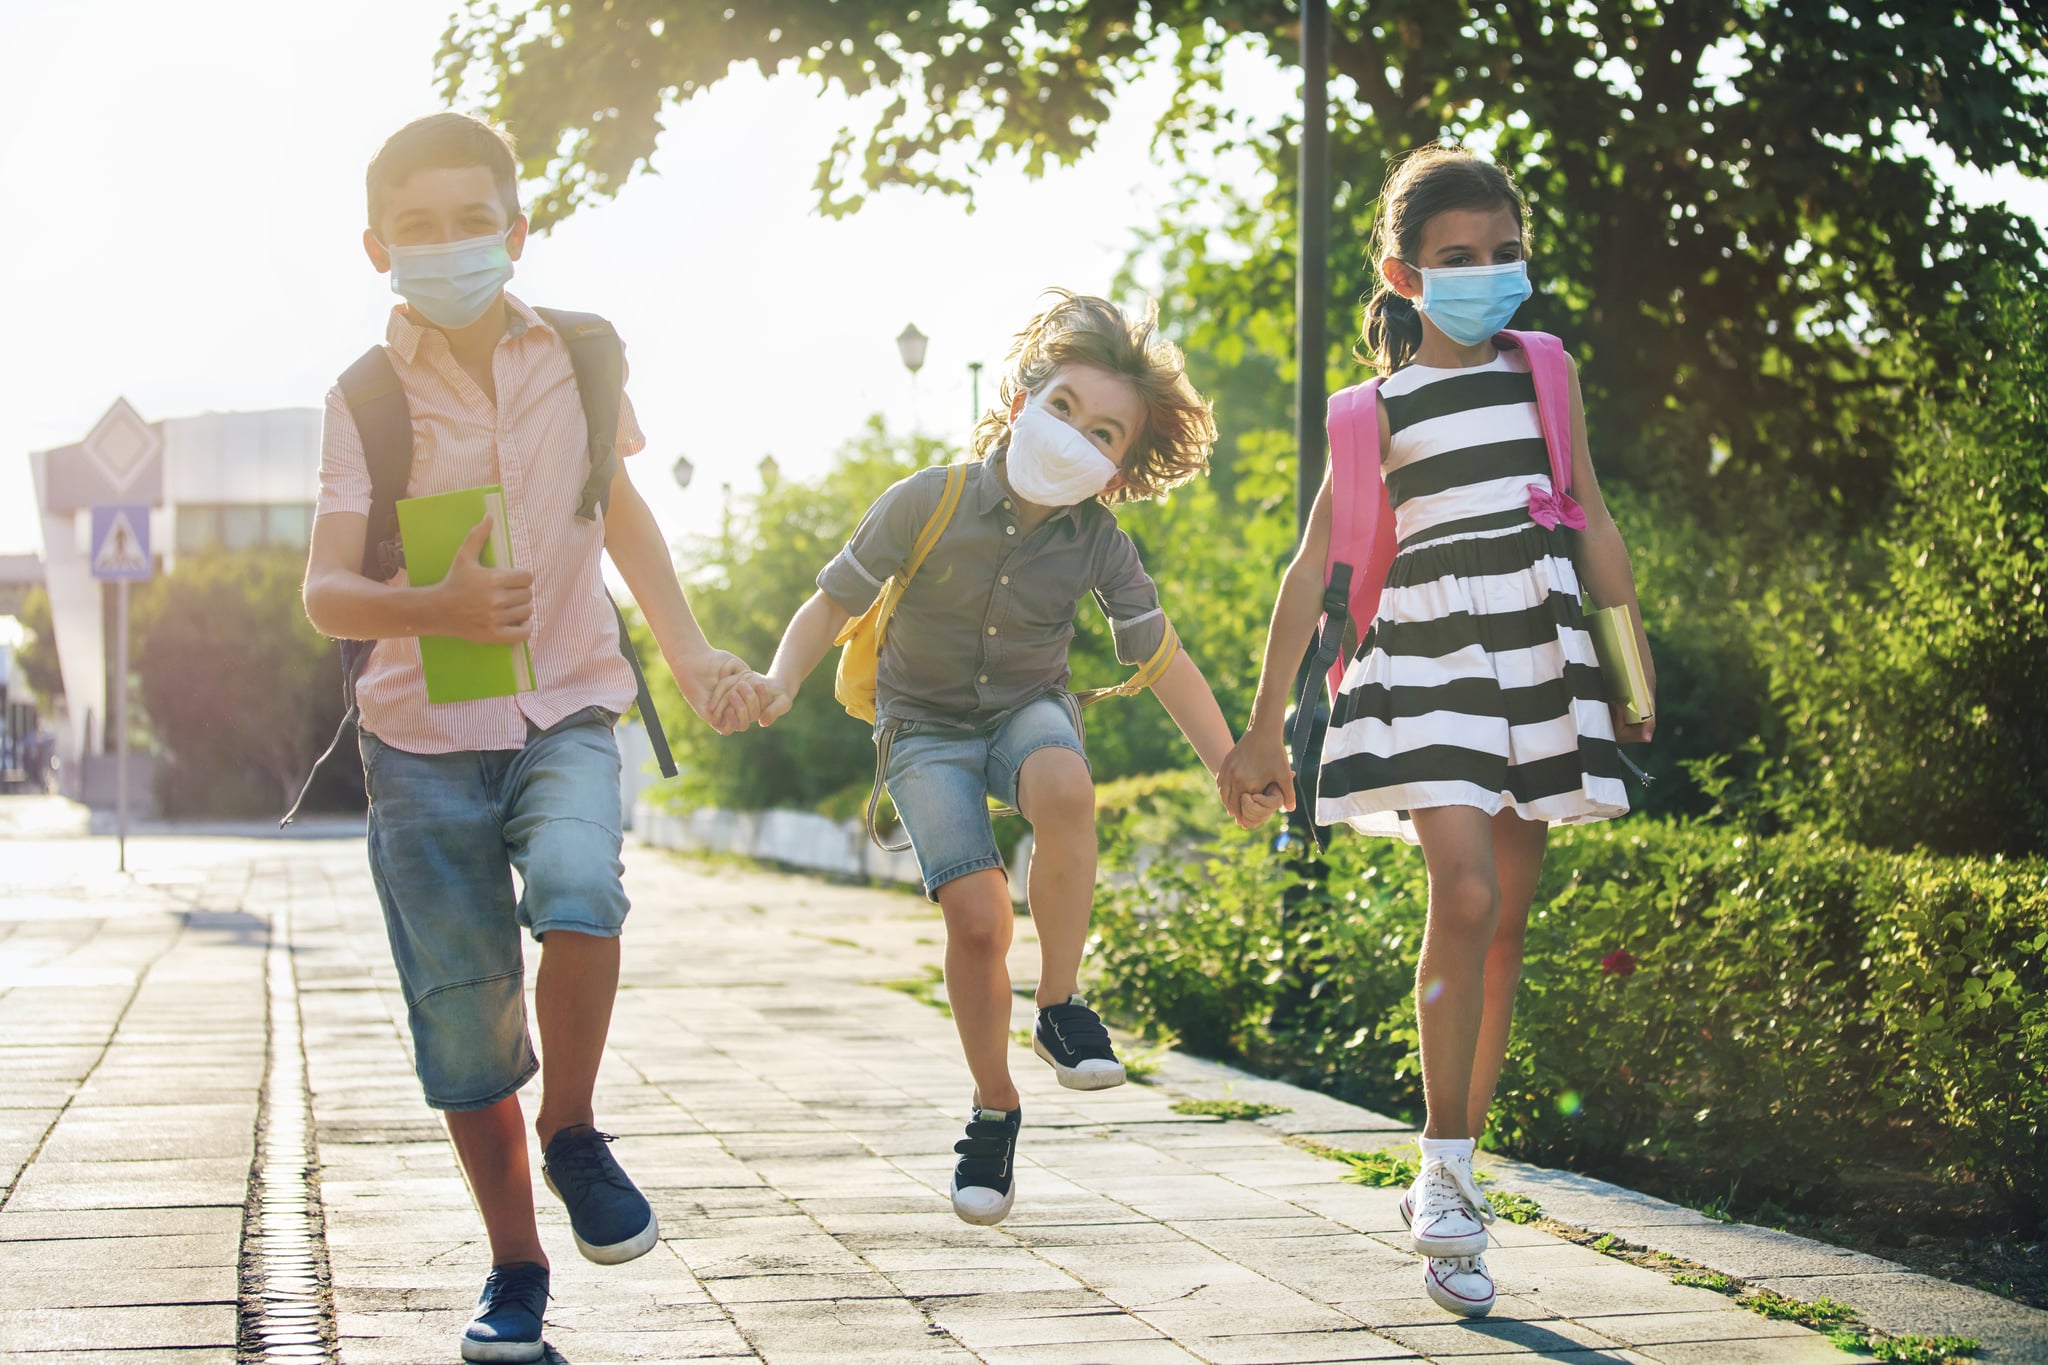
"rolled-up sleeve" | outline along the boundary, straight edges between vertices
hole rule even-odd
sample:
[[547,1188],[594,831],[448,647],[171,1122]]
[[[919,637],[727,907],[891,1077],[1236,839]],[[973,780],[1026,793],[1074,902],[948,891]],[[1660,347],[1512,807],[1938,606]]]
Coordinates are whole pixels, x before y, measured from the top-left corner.
[[372,502],[372,484],[359,432],[341,389],[337,386],[328,392],[323,420],[316,518],[333,513],[369,514]]
[[[885,581],[903,567],[925,522],[938,501],[935,494],[927,496],[930,480],[928,471],[907,477],[891,487],[869,510],[847,545],[817,576],[816,585],[839,607],[855,617],[864,613],[877,597]],[[943,484],[943,470],[937,480]]]
[[1146,662],[1160,646],[1168,625],[1161,607],[1156,586],[1144,569],[1136,548],[1127,533],[1118,528],[1103,539],[1094,590],[1095,598],[1111,625],[1118,661],[1133,666]]

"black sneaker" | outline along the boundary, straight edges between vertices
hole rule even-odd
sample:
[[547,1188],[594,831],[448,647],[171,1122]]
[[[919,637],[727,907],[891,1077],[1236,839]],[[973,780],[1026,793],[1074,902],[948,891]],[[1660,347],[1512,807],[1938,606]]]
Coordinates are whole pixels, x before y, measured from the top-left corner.
[[963,1221],[977,1225],[995,1225],[1009,1213],[1015,1199],[1014,1156],[1021,1120],[1021,1106],[1010,1111],[978,1107],[972,1110],[964,1138],[954,1145],[958,1158],[950,1190],[953,1209]]
[[557,1132],[546,1147],[543,1170],[546,1185],[563,1201],[569,1213],[576,1246],[586,1259],[601,1264],[617,1264],[635,1259],[650,1250],[658,1238],[658,1223],[651,1206],[607,1149],[616,1137],[584,1125]]
[[545,1352],[542,1338],[544,1314],[549,1295],[549,1268],[536,1263],[519,1263],[491,1269],[475,1312],[459,1344],[462,1360],[474,1362],[529,1362],[541,1360]]
[[1076,993],[1065,1002],[1039,1009],[1033,1039],[1033,1052],[1053,1066],[1062,1087],[1087,1091],[1110,1088],[1125,1083],[1125,1068],[1116,1058],[1107,1031],[1097,1014],[1088,1007],[1084,998]]

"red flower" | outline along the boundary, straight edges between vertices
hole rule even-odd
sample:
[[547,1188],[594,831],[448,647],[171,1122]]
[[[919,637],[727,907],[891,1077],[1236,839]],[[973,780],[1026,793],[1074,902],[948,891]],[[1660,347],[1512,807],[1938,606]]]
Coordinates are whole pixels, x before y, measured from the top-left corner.
[[1626,949],[1619,949],[1600,960],[1603,973],[1626,977],[1637,969],[1637,960]]

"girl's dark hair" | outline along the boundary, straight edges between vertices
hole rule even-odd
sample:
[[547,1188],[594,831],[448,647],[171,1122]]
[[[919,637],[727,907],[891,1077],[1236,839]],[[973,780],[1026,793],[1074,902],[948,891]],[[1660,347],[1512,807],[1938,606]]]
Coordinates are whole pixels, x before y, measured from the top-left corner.
[[1428,221],[1448,210],[1509,208],[1526,237],[1526,206],[1519,190],[1506,171],[1460,147],[1434,145],[1417,148],[1395,159],[1381,190],[1367,263],[1376,284],[1364,307],[1360,349],[1354,352],[1356,358],[1386,374],[1409,362],[1423,341],[1422,321],[1413,301],[1394,291],[1379,270],[1379,262],[1389,255],[1413,263],[1420,249]]

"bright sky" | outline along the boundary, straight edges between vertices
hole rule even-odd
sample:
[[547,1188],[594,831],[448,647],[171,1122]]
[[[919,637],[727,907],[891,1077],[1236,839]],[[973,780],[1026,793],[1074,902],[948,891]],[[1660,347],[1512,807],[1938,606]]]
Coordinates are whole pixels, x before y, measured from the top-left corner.
[[[318,404],[336,372],[380,335],[392,296],[361,254],[362,170],[385,134],[436,107],[430,68],[451,0],[355,0],[344,9],[289,0],[208,0],[198,7],[151,0],[7,0],[0,7],[0,182],[13,190],[0,229],[12,325],[0,332],[0,553],[40,548],[26,452],[78,440],[118,395],[152,418]],[[512,289],[529,301],[601,312],[615,320],[630,349],[633,394],[651,444],[635,473],[673,537],[715,527],[722,482],[750,488],[756,461],[770,452],[793,477],[816,472],[871,411],[958,437],[969,423],[968,361],[984,360],[984,400],[1010,338],[1047,284],[1103,292],[1170,178],[1149,161],[1149,127],[1167,92],[1155,84],[1131,92],[1096,156],[1041,183],[1006,169],[987,178],[976,213],[955,200],[891,191],[850,219],[831,223],[812,213],[814,167],[854,111],[803,82],[741,74],[671,116],[653,175],[530,244]],[[2010,197],[2048,221],[2048,186],[2013,177],[1965,177],[1972,199]],[[1241,109],[1289,99],[1294,81],[1268,68],[1246,67],[1232,94]],[[898,359],[893,338],[910,321],[933,338],[915,387]],[[683,452],[698,466],[687,494],[672,486],[667,467]]]

